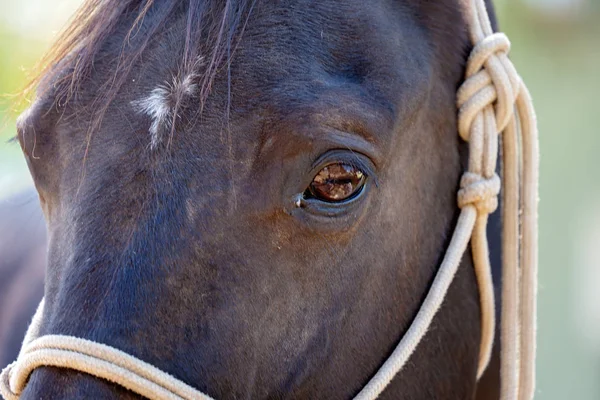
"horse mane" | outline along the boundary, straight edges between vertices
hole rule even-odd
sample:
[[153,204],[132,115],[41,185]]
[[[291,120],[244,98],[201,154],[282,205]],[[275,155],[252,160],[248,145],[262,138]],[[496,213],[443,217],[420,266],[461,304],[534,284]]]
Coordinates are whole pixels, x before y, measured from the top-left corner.
[[[100,84],[93,106],[92,131],[99,125],[108,107],[151,42],[165,27],[168,21],[183,14],[186,22],[184,35],[185,45],[179,68],[180,73],[192,74],[198,78],[200,104],[204,104],[216,74],[226,58],[228,66],[231,57],[233,38],[238,30],[243,30],[256,0],[191,0],[184,2],[177,0],[86,0],[78,10],[38,65],[38,72],[22,92],[26,98],[35,90],[40,97],[51,91],[54,106],[62,108],[78,97],[84,82],[91,78],[95,64],[99,59],[108,60],[114,67],[106,80]],[[107,42],[115,37],[122,38],[119,52],[106,50]],[[202,75],[197,71],[200,54],[208,54],[203,59]],[[208,52],[200,50],[205,43],[212,47]],[[125,35],[119,31],[129,24]]]

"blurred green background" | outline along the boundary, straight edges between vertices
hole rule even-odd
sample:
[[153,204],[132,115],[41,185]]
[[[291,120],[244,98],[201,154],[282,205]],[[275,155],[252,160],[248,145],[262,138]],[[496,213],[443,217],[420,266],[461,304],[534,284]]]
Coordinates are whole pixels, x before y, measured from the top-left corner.
[[[600,0],[496,0],[502,30],[509,35],[513,44],[511,56],[531,91],[537,108],[541,138],[539,323],[538,368],[538,388],[536,398],[546,400],[583,399],[600,400],[600,102],[597,97],[600,91]],[[31,69],[78,4],[79,0],[50,1],[46,0],[0,0],[0,93],[15,93],[24,85]],[[0,160],[0,199],[32,184],[18,146],[6,142],[15,134],[14,121],[10,97],[2,97],[0,103]]]

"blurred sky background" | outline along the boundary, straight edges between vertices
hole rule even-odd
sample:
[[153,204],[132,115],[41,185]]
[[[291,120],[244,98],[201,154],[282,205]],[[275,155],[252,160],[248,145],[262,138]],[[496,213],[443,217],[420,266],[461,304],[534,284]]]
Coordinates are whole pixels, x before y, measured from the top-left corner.
[[[578,399],[600,400],[600,96],[600,0],[496,0],[502,30],[507,33],[513,44],[511,56],[532,93],[538,114],[541,144],[540,241],[538,384],[536,399],[551,400]],[[80,1],[76,0],[0,0],[0,94],[16,93],[24,84],[31,70]],[[0,105],[0,200],[31,185],[27,169],[17,144],[7,144],[8,139],[15,135],[14,120],[15,114],[10,112],[10,97],[1,97]]]

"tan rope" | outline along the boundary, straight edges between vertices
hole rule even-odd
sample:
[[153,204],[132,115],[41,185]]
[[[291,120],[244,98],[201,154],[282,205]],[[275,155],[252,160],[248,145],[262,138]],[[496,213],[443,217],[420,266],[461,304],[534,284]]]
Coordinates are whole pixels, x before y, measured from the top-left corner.
[[[501,183],[496,171],[499,133],[502,133],[503,177],[503,278],[501,340],[501,400],[530,400],[534,393],[535,331],[537,256],[537,203],[538,151],[536,121],[529,93],[507,56],[511,44],[505,34],[493,32],[483,0],[470,0],[469,26],[473,49],[467,63],[466,78],[457,95],[459,135],[469,143],[469,166],[461,180],[458,201],[461,212],[449,246],[427,296],[407,332],[389,358],[355,398],[359,400],[376,399],[405,364],[425,335],[434,317],[441,306],[470,241],[475,271],[480,294],[481,314],[481,339],[477,378],[481,376],[489,362],[495,331],[493,290],[486,232],[488,215],[496,209]],[[53,366],[75,369],[113,382],[151,399],[211,399],[199,391],[146,363],[112,347],[82,339],[55,335],[37,338],[43,310],[42,302],[31,326],[18,359],[0,374],[0,392],[6,400],[16,400],[23,390],[32,371],[41,366]],[[522,171],[519,171],[519,154],[522,160]]]
[[13,366],[12,374],[8,375],[10,392],[2,393],[7,400],[19,399],[17,393],[21,393],[24,389],[28,378],[32,371],[41,366],[50,366],[74,369],[118,384],[145,397],[153,399],[177,400],[184,399],[199,399],[210,400],[211,398],[179,380],[153,366],[111,347],[83,339],[57,335],[49,335],[38,338],[26,346],[18,363]]
[[174,400],[188,399],[211,400],[213,399],[190,386],[153,366],[110,346],[83,339],[60,335],[48,335],[36,338],[42,318],[44,301],[42,300],[34,317],[26,336],[18,361],[8,366],[0,376],[0,394],[7,400],[18,400],[20,394],[24,389],[31,373],[38,367],[47,366],[61,367],[80,371],[118,384],[149,399]]

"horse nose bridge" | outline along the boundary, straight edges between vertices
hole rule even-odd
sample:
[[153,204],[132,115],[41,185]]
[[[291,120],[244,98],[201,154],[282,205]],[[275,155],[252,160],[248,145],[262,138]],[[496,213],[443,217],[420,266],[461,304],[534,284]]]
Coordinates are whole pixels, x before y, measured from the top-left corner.
[[28,383],[21,395],[20,400],[56,399],[66,400],[87,399],[110,400],[116,399],[135,400],[142,399],[141,397],[121,387],[102,379],[97,378],[74,370],[51,367],[42,367],[35,370],[31,375]]

